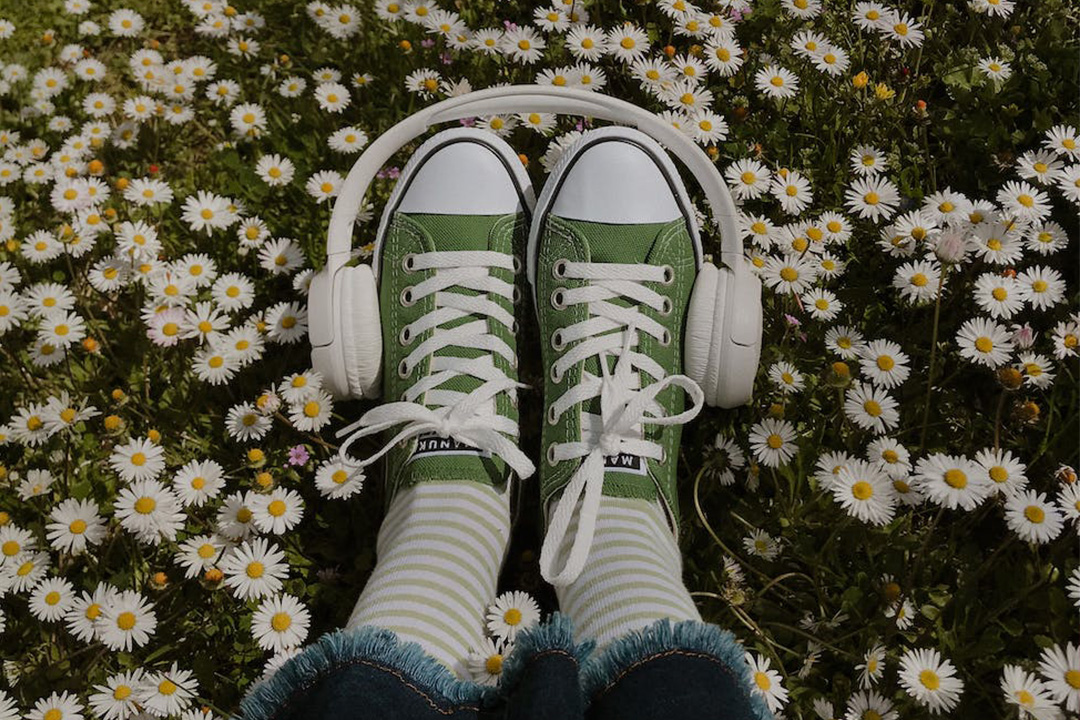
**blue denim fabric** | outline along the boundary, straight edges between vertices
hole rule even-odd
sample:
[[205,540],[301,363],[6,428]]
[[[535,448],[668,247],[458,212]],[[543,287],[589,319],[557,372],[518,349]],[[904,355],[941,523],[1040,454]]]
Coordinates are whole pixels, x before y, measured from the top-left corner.
[[574,644],[569,619],[556,613],[549,622],[522,634],[506,663],[498,690],[460,681],[414,643],[401,643],[391,631],[373,627],[327,634],[283,666],[274,676],[253,688],[241,705],[242,720],[664,720],[669,719],[768,720],[772,717],[760,696],[750,693],[750,674],[741,648],[730,633],[710,624],[689,621],[673,624],[665,620],[619,639],[596,655],[592,642]]

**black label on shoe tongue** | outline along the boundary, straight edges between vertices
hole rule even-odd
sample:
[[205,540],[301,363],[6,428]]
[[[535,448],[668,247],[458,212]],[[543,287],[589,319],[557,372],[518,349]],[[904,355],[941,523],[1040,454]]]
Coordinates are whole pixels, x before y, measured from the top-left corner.
[[604,457],[605,468],[605,472],[621,472],[642,475],[647,475],[644,459],[639,456],[622,453]]
[[424,456],[465,455],[470,455],[482,457],[490,457],[490,452],[461,443],[452,438],[444,438],[434,434],[426,434],[417,437],[417,443],[413,458]]

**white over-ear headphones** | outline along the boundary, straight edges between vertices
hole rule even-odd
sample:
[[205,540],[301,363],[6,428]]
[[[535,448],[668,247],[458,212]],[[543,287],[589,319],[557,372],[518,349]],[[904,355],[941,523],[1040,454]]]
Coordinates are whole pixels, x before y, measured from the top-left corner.
[[382,343],[379,319],[377,280],[382,233],[377,237],[372,265],[346,266],[351,254],[352,232],[364,195],[377,172],[399,149],[435,125],[476,116],[529,112],[541,112],[589,116],[635,127],[662,144],[687,167],[701,185],[721,235],[721,268],[705,262],[700,269],[688,307],[684,354],[684,372],[702,386],[708,404],[732,408],[750,400],[759,360],[762,325],[761,284],[744,259],[736,208],[723,177],[707,155],[687,136],[645,109],[613,97],[585,91],[544,86],[522,85],[486,89],[442,101],[409,116],[378,137],[354,164],[342,186],[330,219],[327,265],[312,278],[309,291],[309,325],[313,367],[323,375],[327,387],[337,398],[370,398],[379,395]]

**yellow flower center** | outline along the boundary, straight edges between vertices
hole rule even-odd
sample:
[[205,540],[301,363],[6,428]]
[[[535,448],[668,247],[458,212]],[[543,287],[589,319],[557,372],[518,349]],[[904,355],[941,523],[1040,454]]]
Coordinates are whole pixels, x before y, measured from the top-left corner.
[[136,625],[136,618],[135,614],[129,611],[126,611],[119,614],[116,620],[116,624],[119,629],[126,631],[130,630]]
[[863,405],[864,411],[869,415],[873,417],[877,417],[881,415],[883,411],[879,403],[873,400],[866,400]]
[[348,478],[348,473],[342,469],[337,469],[331,476],[332,481],[337,484],[343,484]]
[[766,442],[769,447],[773,449],[779,449],[783,444],[783,438],[779,435],[774,433],[767,436]]
[[267,510],[270,515],[276,517],[281,517],[286,511],[287,507],[285,502],[279,499],[276,499],[269,503]]
[[136,466],[142,466],[146,463],[147,459],[146,455],[141,452],[135,452],[131,457],[131,463]]
[[792,282],[798,279],[799,275],[797,271],[793,268],[789,267],[785,267],[781,269],[779,274],[782,279],[788,282]]
[[197,554],[200,558],[205,560],[215,556],[217,552],[216,548],[211,543],[204,543],[197,549]]
[[134,505],[134,509],[141,514],[151,514],[156,508],[156,501],[150,497],[145,496],[139,498]]
[[990,353],[993,348],[993,343],[988,337],[982,336],[975,340],[975,346],[978,351],[984,353]]
[[1041,507],[1034,505],[1030,505],[1024,508],[1024,515],[1027,520],[1034,524],[1040,524],[1044,522],[1045,518],[1045,511]]
[[754,681],[758,688],[764,691],[768,691],[771,686],[771,682],[768,676],[762,672],[758,671],[754,673]]
[[310,401],[305,404],[303,411],[305,416],[312,418],[317,416],[320,411],[320,407],[318,402],[314,401]]
[[623,37],[620,42],[620,46],[624,49],[633,49],[636,45],[636,41],[631,37]]
[[42,715],[42,720],[62,720],[63,714],[61,710],[57,708],[51,708]]
[[859,500],[865,500],[873,495],[873,489],[871,484],[865,481],[861,480],[853,484],[852,489],[852,495]]
[[886,355],[882,355],[877,358],[876,363],[879,369],[886,372],[890,371],[895,366],[895,362],[891,356]]
[[1045,292],[1048,288],[1048,283],[1042,279],[1038,279],[1032,283],[1031,287],[1034,292],[1041,293]]
[[522,621],[522,614],[520,610],[516,608],[509,608],[504,614],[503,618],[506,623],[511,626],[516,626]]
[[770,82],[773,86],[778,87],[783,86],[784,82],[783,78],[778,75],[774,75],[770,80]]
[[829,305],[828,301],[824,298],[819,298],[815,300],[815,307],[819,310],[824,311],[828,309]]
[[178,690],[177,686],[171,681],[164,678],[158,686],[158,692],[163,695],[172,695]]
[[257,579],[263,576],[266,567],[260,561],[253,561],[247,565],[246,572],[247,576],[252,579]]
[[216,369],[222,367],[224,363],[224,359],[220,356],[213,356],[207,361],[210,368]]
[[1065,672],[1065,682],[1071,687],[1075,689],[1080,689],[1080,670],[1074,669],[1070,669]]
[[1034,203],[1034,199],[1030,195],[1026,194],[1020,194],[1017,198],[1018,202],[1025,207],[1033,207]]
[[919,679],[923,686],[932,691],[938,689],[940,685],[940,679],[936,673],[929,669],[924,669],[919,674]]
[[875,205],[879,203],[880,199],[879,195],[874,192],[867,192],[863,197],[864,202],[869,205]]
[[967,483],[967,475],[961,470],[954,468],[946,471],[943,477],[945,482],[950,486],[957,489],[962,489],[966,487]]
[[85,532],[87,528],[87,524],[84,520],[80,519],[76,519],[69,524],[69,531],[73,534],[81,534]]
[[291,616],[284,612],[279,612],[274,614],[271,620],[271,627],[277,632],[283,632],[291,626],[292,622]]
[[133,691],[132,688],[126,685],[118,685],[113,692],[113,698],[118,701],[123,701],[130,697]]

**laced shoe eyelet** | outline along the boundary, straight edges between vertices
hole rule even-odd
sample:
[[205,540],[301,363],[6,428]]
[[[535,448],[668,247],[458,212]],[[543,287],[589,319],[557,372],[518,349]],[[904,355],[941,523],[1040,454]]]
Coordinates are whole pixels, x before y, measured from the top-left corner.
[[674,282],[675,274],[673,267],[669,265],[664,265],[662,269],[664,274],[663,279],[661,282],[664,285],[669,285]]
[[567,306],[564,301],[565,299],[565,288],[556,288],[551,295],[550,300],[552,307],[558,310],[564,310]]
[[413,295],[413,287],[409,286],[402,290],[399,298],[402,306],[407,307],[414,305],[416,301]]
[[552,274],[554,278],[561,279],[565,277],[568,261],[564,259],[558,259],[552,266]]
[[519,361],[517,353],[515,352],[510,360],[510,364],[512,369],[517,370],[518,368]]
[[566,347],[566,344],[563,339],[561,330],[557,330],[552,333],[550,340],[552,348],[557,351],[560,351]]
[[555,413],[555,405],[550,405],[548,411],[547,416],[547,420],[550,425],[555,425],[558,421],[558,417]]
[[662,316],[666,316],[670,315],[673,309],[673,302],[668,296],[663,297],[663,302],[662,307],[659,312]]
[[520,324],[516,318],[511,322],[510,330],[511,334],[516,335],[520,328]]
[[512,256],[512,271],[514,275],[518,275],[521,273],[523,266],[521,258],[516,254]]
[[546,453],[547,461],[550,466],[554,466],[558,464],[559,461],[555,459],[555,443],[549,445]]
[[408,344],[412,340],[412,335],[410,330],[408,326],[404,326],[399,334],[399,343],[404,346]]
[[555,364],[552,364],[549,375],[552,382],[557,384],[562,382],[562,374],[558,372]]
[[409,378],[412,373],[412,369],[408,366],[407,361],[403,359],[398,366],[398,374],[400,378],[405,379]]
[[665,328],[659,342],[660,346],[666,347],[670,345],[672,340],[671,332],[666,328]]
[[407,273],[411,273],[415,271],[415,264],[416,256],[413,252],[402,256],[402,269]]
[[658,462],[662,464],[666,463],[667,459],[667,452],[665,447],[661,445],[661,456]]
[[522,300],[523,296],[522,292],[519,286],[515,284],[512,291],[512,303],[515,305],[519,304]]

